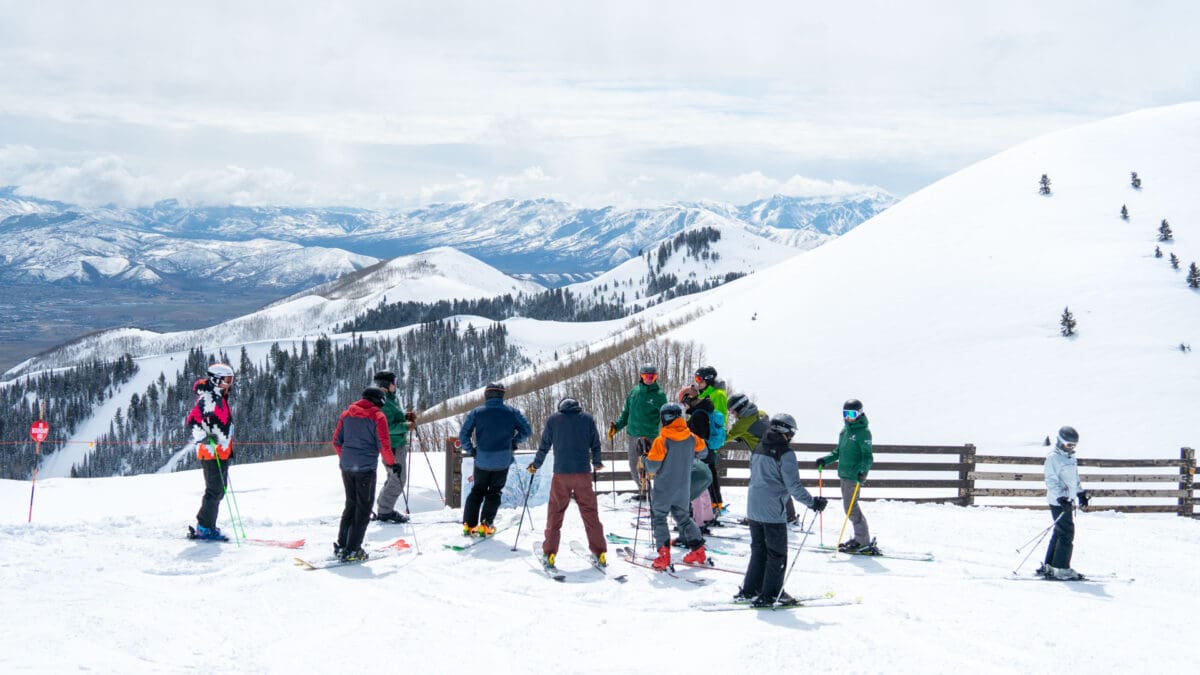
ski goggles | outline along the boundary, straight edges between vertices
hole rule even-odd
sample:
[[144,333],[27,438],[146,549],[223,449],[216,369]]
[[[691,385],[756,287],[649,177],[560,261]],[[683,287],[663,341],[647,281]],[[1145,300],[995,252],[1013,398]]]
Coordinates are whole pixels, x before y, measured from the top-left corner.
[[845,419],[849,421],[853,421],[862,415],[862,411],[852,410],[843,410],[843,415]]
[[642,373],[640,376],[643,381],[649,383],[655,382],[659,376],[655,373]]
[[1063,448],[1069,450],[1073,450],[1077,447],[1077,443],[1071,442],[1060,442]]

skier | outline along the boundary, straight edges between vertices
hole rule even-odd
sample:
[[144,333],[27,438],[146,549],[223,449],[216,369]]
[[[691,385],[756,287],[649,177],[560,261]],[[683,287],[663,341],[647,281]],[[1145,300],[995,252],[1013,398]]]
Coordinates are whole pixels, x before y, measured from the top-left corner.
[[596,496],[592,484],[592,472],[602,470],[600,437],[594,418],[583,410],[577,400],[567,397],[559,402],[557,411],[546,420],[536,455],[528,470],[532,477],[542,465],[548,452],[553,448],[554,463],[543,549],[545,563],[553,567],[558,550],[565,511],[573,496],[583,521],[590,551],[601,566],[606,566],[606,544],[602,525],[599,519]]
[[[727,426],[728,422],[728,405],[726,387],[725,383],[717,379],[717,370],[711,366],[703,366],[695,372],[694,379],[699,398],[711,400],[714,410],[721,413],[721,417]],[[711,450],[706,460],[713,475],[713,483],[709,486],[710,497],[713,503],[714,515],[719,516],[726,512],[717,477],[718,473],[717,469],[718,459],[716,450]]]
[[751,535],[751,556],[743,582],[734,600],[752,600],[755,607],[770,607],[777,601],[783,605],[796,604],[795,600],[782,589],[787,557],[786,505],[794,497],[818,513],[824,510],[827,500],[821,497],[813,497],[800,483],[796,457],[789,444],[798,425],[790,414],[778,414],[770,418],[768,431],[752,451],[750,463],[751,473],[747,502],[747,510]]
[[[693,503],[693,518],[703,531],[710,526],[719,526],[716,495],[720,494],[715,462],[715,452],[710,448],[701,461],[708,474],[707,478],[696,474],[700,472],[694,468],[692,483],[703,482],[707,484],[708,500],[701,500],[700,507]],[[697,389],[690,385],[682,388],[677,395],[677,399],[685,408],[688,429],[709,446],[714,406],[712,400],[699,398]],[[708,508],[708,514],[696,514],[697,508]]]
[[683,418],[683,407],[676,403],[666,403],[660,410],[661,429],[644,460],[647,480],[652,481],[651,496],[651,522],[658,556],[651,565],[656,569],[664,570],[671,566],[670,539],[667,518],[669,512],[681,533],[681,540],[690,551],[683,558],[683,563],[702,564],[707,560],[703,536],[689,514],[690,471],[694,458],[708,452],[704,442],[689,430]]
[[214,363],[208,367],[206,377],[197,380],[192,386],[197,399],[185,422],[197,447],[197,456],[205,482],[205,490],[200,508],[196,516],[197,526],[188,530],[191,538],[225,541],[229,540],[217,527],[219,507],[226,489],[229,467],[233,460],[233,451],[231,437],[232,416],[228,398],[231,391],[235,373],[228,364]]
[[1054,530],[1047,549],[1044,562],[1038,573],[1052,580],[1077,580],[1083,577],[1070,567],[1073,550],[1074,531],[1072,494],[1076,495],[1080,507],[1086,511],[1090,500],[1088,493],[1080,487],[1075,451],[1079,438],[1078,432],[1073,427],[1065,426],[1059,430],[1054,448],[1048,455],[1044,465],[1044,476],[1051,515],[1054,520]]
[[639,369],[639,381],[628,393],[621,413],[617,420],[611,422],[607,434],[608,441],[613,441],[615,434],[623,428],[627,428],[627,450],[631,474],[638,477],[640,484],[641,468],[638,460],[646,453],[652,441],[659,434],[659,409],[667,402],[665,392],[659,387],[657,368],[653,365],[646,364]]
[[868,524],[860,506],[861,489],[873,464],[872,437],[861,401],[851,398],[843,404],[844,426],[840,433],[837,447],[833,453],[816,461],[817,470],[821,471],[827,463],[837,462],[843,503],[848,509],[848,517],[854,528],[854,536],[839,544],[839,551],[867,555],[879,555],[880,551],[869,534]]
[[405,413],[400,407],[396,393],[396,374],[391,371],[379,371],[374,378],[374,386],[384,391],[385,397],[382,412],[387,420],[390,442],[395,461],[388,473],[383,487],[378,495],[376,511],[372,513],[372,519],[383,522],[402,523],[409,522],[409,517],[396,511],[396,504],[404,489],[407,448],[407,437],[411,427],[415,425],[416,416],[414,412]]
[[485,403],[467,414],[458,436],[463,456],[475,458],[472,488],[465,502],[463,535],[490,536],[495,533],[494,520],[500,505],[502,491],[507,481],[508,469],[513,462],[513,450],[531,435],[530,423],[519,410],[503,403],[506,387],[499,383],[487,384],[484,392]]
[[[738,393],[728,398],[729,411],[734,421],[727,434],[726,446],[734,442],[744,443],[751,451],[755,449],[769,428],[770,415],[756,406],[746,394]],[[797,516],[793,502],[790,498],[786,500],[787,522],[792,523],[796,522]]]
[[368,387],[363,391],[361,399],[351,404],[339,417],[333,436],[333,444],[339,460],[345,494],[345,502],[334,552],[342,562],[365,561],[368,557],[362,546],[371,511],[371,502],[375,493],[376,469],[380,454],[388,471],[394,471],[395,458],[390,445],[387,420],[381,409],[385,403],[385,391],[376,387]]

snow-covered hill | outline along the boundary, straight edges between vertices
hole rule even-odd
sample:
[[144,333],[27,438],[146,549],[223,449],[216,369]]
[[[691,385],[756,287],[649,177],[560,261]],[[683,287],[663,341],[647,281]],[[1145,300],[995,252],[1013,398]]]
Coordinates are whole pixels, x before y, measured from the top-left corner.
[[[713,364],[735,389],[754,393],[765,411],[793,413],[806,440],[830,440],[838,432],[840,403],[851,396],[864,400],[878,442],[974,442],[985,449],[1036,443],[1065,423],[1077,426],[1082,436],[1080,455],[1178,457],[1179,448],[1200,443],[1200,429],[1189,411],[1200,405],[1200,357],[1179,345],[1200,346],[1200,292],[1185,285],[1188,264],[1200,261],[1200,207],[1195,188],[1200,178],[1200,102],[1144,111],[1034,139],[961,171],[921,191],[831,243],[707,294],[713,311],[673,335],[703,342]],[[1078,322],[1076,337],[1061,337],[1059,320],[1067,306]],[[1170,222],[1175,241],[1156,241],[1162,219]],[[1051,178],[1052,195],[1038,194],[1040,175]],[[1142,190],[1130,187],[1131,170],[1143,178]],[[1167,262],[1172,252],[1183,262],[1177,271]],[[1129,221],[1118,215],[1127,204]]]

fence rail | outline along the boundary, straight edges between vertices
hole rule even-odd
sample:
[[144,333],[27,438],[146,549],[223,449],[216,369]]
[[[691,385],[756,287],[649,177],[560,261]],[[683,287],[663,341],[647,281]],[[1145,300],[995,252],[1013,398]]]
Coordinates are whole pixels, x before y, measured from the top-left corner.
[[[1013,508],[1047,509],[1044,488],[1021,487],[1022,483],[1043,482],[1044,456],[980,455],[973,444],[954,446],[875,445],[875,460],[867,483],[868,491],[859,497],[864,501],[890,500],[918,503],[951,503],[965,506],[976,505],[979,498],[991,504]],[[1181,447],[1178,459],[1078,459],[1078,466],[1087,469],[1111,469],[1123,471],[1089,471],[1080,473],[1081,483],[1093,499],[1089,510],[1110,510],[1131,513],[1173,513],[1194,518],[1194,496],[1195,450]],[[629,469],[627,453],[609,444],[601,455],[606,468],[597,474],[599,484],[620,493],[636,493],[639,488]],[[746,487],[749,483],[749,451],[740,445],[723,447],[718,468],[721,486]],[[821,480],[813,467],[817,458],[833,452],[834,444],[792,443],[801,467],[801,482],[807,488],[816,488]],[[460,507],[462,487],[461,462],[454,439],[445,439],[447,504]],[[828,465],[830,486],[837,486],[836,463]],[[1129,500],[1153,500],[1166,503],[1133,503]],[[1138,473],[1137,469],[1161,469],[1151,473]],[[1025,472],[1015,468],[1022,465],[1032,467]],[[1163,468],[1178,470],[1171,473],[1162,472]],[[835,489],[831,499],[839,499]]]

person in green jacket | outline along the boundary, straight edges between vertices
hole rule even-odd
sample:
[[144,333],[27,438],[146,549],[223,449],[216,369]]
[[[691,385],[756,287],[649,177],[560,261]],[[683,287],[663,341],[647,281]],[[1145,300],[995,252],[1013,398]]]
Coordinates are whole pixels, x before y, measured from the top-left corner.
[[839,551],[867,555],[878,555],[879,551],[869,533],[868,524],[860,507],[860,491],[873,464],[872,437],[861,401],[851,398],[843,404],[844,427],[840,433],[838,444],[833,453],[816,461],[817,471],[822,471],[826,464],[837,461],[843,504],[849,507],[848,517],[853,526],[854,536],[839,544]]
[[412,412],[405,413],[400,406],[396,394],[396,375],[391,371],[378,371],[374,378],[375,386],[385,391],[385,399],[382,411],[387,421],[391,445],[395,459],[377,499],[377,508],[371,519],[383,522],[400,523],[409,522],[409,517],[396,511],[395,507],[398,499],[404,490],[407,461],[407,436],[411,426],[415,426],[416,414]]
[[607,435],[609,442],[613,441],[615,434],[623,428],[627,430],[627,451],[631,474],[637,477],[640,485],[641,471],[637,464],[640,457],[648,451],[651,444],[658,435],[660,425],[659,410],[666,402],[666,395],[657,382],[658,375],[656,366],[647,364],[639,368],[639,382],[628,392],[623,409],[618,419],[610,423]]

